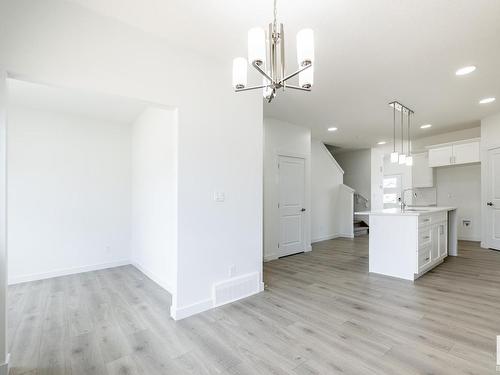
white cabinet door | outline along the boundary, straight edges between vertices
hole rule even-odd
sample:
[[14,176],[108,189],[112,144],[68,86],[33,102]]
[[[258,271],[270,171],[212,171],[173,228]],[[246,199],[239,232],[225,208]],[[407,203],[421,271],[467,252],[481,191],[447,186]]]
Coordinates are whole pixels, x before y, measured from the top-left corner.
[[446,255],[448,248],[447,250],[448,227],[447,222],[444,222],[438,225],[438,236],[439,256],[440,258]]
[[480,144],[478,141],[474,141],[474,142],[458,144],[453,145],[453,164],[462,164],[478,162],[480,161]]
[[412,178],[412,185],[414,188],[418,188],[433,187],[434,183],[433,178],[433,169],[429,165],[429,160],[428,153],[422,153],[413,155]]
[[450,165],[452,161],[453,151],[453,145],[448,145],[450,146],[446,146],[435,148],[429,149],[429,167],[436,167]]
[[433,225],[431,229],[432,246],[431,251],[431,260],[433,261],[439,258],[439,226],[437,225]]

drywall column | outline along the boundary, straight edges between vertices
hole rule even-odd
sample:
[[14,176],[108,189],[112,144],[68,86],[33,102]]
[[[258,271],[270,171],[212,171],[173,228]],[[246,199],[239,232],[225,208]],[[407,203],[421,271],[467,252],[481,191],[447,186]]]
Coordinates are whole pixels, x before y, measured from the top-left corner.
[[7,76],[6,72],[0,68],[0,375],[7,375],[8,371],[7,336],[6,306],[7,304],[7,198],[6,190],[7,188],[7,151],[6,147],[7,129],[6,118],[7,96],[6,80]]
[[143,112],[133,124],[132,141],[132,263],[154,281],[172,294],[173,301],[176,297],[177,263],[177,145],[177,111],[151,107]]

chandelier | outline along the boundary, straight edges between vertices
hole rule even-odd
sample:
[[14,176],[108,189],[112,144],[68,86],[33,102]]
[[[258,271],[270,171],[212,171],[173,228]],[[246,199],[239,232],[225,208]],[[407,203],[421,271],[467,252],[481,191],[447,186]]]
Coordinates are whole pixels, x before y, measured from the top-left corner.
[[[234,58],[233,63],[233,86],[236,92],[262,89],[264,98],[270,103],[274,98],[278,90],[287,88],[304,91],[311,91],[313,83],[314,43],[314,33],[312,29],[303,29],[297,33],[297,48],[298,70],[288,75],[285,74],[285,41],[283,24],[280,23],[278,28],[276,0],[274,0],[274,17],[273,22],[269,24],[267,35],[264,29],[258,27],[248,30],[248,62],[263,76],[262,85],[247,87],[247,60],[242,57]],[[286,82],[297,75],[299,79],[299,85],[292,85]]]

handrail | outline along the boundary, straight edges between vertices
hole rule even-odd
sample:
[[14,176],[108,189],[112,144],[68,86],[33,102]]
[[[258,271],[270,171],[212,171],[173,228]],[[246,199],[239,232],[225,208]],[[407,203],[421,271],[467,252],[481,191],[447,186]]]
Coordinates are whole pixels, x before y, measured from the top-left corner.
[[359,198],[363,199],[364,201],[369,202],[369,199],[368,199],[362,195],[356,192],[355,191],[354,195]]

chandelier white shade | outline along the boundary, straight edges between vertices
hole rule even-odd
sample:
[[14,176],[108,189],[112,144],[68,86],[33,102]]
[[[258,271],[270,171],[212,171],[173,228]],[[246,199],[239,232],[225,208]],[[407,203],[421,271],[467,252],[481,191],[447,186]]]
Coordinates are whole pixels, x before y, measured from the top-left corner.
[[297,34],[297,53],[298,63],[300,67],[305,66],[309,64],[314,64],[314,31],[311,29],[301,29]]
[[411,156],[407,156],[406,159],[406,165],[409,166],[413,166],[413,157]]
[[266,59],[266,37],[264,29],[256,27],[249,30],[248,33],[248,58],[250,64],[265,65]]
[[404,154],[400,154],[399,157],[399,164],[401,165],[406,164],[406,155]]
[[[248,63],[256,69],[263,77],[262,85],[247,87],[247,64],[243,65],[243,58],[236,58],[233,63],[233,88],[238,92],[258,89],[262,89],[264,97],[270,102],[274,99],[279,89],[284,90],[288,88],[304,91],[310,91],[314,83],[314,33],[312,29],[303,29],[297,33],[297,52],[298,70],[288,75],[285,74],[285,60],[284,29],[283,24],[277,24],[277,15],[276,0],[274,0],[274,20],[269,25],[267,33],[263,28],[257,27],[248,30]],[[292,85],[287,82],[298,75],[299,85]]]
[[233,60],[233,87],[236,89],[241,89],[247,86],[247,61],[246,59],[242,57],[238,57]]
[[306,89],[310,89],[313,85],[314,81],[314,66],[311,66],[310,68],[299,73],[299,86]]

